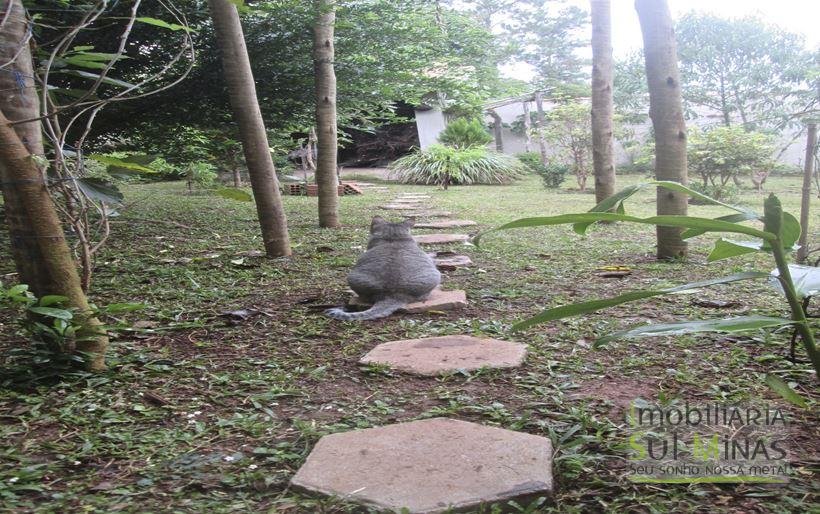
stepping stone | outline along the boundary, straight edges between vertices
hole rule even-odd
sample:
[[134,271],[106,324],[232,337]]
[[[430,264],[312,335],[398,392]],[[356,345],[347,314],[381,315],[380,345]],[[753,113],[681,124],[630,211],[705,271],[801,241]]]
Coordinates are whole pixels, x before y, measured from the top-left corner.
[[432,198],[428,195],[424,194],[403,193],[399,195],[399,198],[410,199],[428,199]]
[[[430,311],[456,310],[467,305],[466,292],[463,290],[452,290],[446,291],[437,286],[430,294],[427,300],[408,304],[399,311],[412,314],[422,313]],[[348,304],[361,306],[368,305],[354,295]]]
[[469,371],[484,368],[512,368],[520,366],[523,362],[527,352],[526,345],[522,344],[486,338],[479,338],[462,335],[394,341],[380,344],[367,353],[359,362],[363,364],[384,364],[393,369],[417,375],[432,376],[463,370]]
[[438,269],[445,271],[452,271],[460,267],[468,267],[473,265],[473,262],[468,255],[454,255],[453,256],[441,257],[433,257],[435,263]]
[[425,234],[413,236],[418,244],[427,244],[431,245],[436,244],[443,244],[459,242],[465,242],[469,240],[469,236],[465,234]]
[[383,205],[378,208],[388,210],[417,210],[423,210],[427,207],[421,205],[409,204],[401,204],[392,203]]
[[434,418],[327,435],[322,437],[291,481],[292,486],[303,491],[342,498],[381,511],[432,514],[453,510],[474,512],[479,506],[515,500],[525,505],[539,496],[551,496],[553,492],[552,461],[552,446],[549,438],[445,418]]
[[433,218],[434,217],[448,217],[452,215],[452,213],[447,211],[429,211],[418,210],[414,211],[409,211],[401,213],[406,217],[412,218],[425,217]]
[[444,221],[432,222],[419,223],[415,224],[415,228],[434,229],[442,229],[462,227],[473,226],[477,225],[476,221],[468,220],[448,220]]

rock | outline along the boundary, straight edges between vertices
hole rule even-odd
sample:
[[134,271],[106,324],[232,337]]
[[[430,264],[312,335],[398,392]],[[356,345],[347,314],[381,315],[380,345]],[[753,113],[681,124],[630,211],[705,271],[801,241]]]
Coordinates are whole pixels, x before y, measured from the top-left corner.
[[414,211],[409,211],[400,213],[406,217],[411,217],[418,218],[420,217],[424,218],[443,217],[448,217],[452,215],[452,213],[447,211],[431,211],[418,210]]
[[472,226],[478,225],[475,221],[469,220],[446,220],[444,221],[417,223],[414,228],[425,229],[442,229]]
[[[420,302],[416,302],[406,305],[400,312],[412,313],[421,313],[436,310],[455,310],[467,305],[466,292],[462,290],[455,290],[445,291],[437,287],[430,294],[427,300]],[[354,295],[349,304],[352,305],[367,305]]]
[[459,267],[465,267],[472,266],[473,263],[469,256],[463,255],[456,255],[448,257],[434,257],[434,261],[436,265],[440,270],[451,271]]
[[445,418],[435,418],[323,436],[291,481],[291,486],[304,491],[343,498],[371,508],[393,512],[403,511],[412,514],[432,514],[445,512],[450,509],[474,512],[478,507],[516,499],[523,505],[540,496],[551,496],[553,491],[552,466],[552,446],[549,438]]
[[390,203],[385,205],[379,206],[380,209],[389,210],[418,210],[419,206],[407,204]]
[[414,238],[418,244],[443,244],[459,242],[465,242],[469,240],[469,236],[465,234],[424,234],[414,236]]
[[509,368],[521,366],[527,353],[526,345],[493,339],[475,337],[463,335],[448,336],[394,341],[380,344],[367,353],[359,362],[363,364],[384,364],[393,369],[417,375],[432,376],[460,370],[468,371],[483,368]]

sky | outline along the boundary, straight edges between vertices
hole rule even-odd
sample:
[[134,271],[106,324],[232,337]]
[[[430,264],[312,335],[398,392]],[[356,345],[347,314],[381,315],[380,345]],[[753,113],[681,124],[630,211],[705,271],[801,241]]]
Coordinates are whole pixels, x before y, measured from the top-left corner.
[[[673,18],[677,18],[690,11],[706,12],[728,18],[743,17],[749,15],[757,15],[767,22],[787,30],[804,36],[808,47],[813,48],[820,46],[820,0],[668,0]],[[611,0],[612,8],[612,24],[613,54],[616,59],[624,57],[643,46],[638,18],[634,8],[634,0]],[[503,75],[528,80],[533,75],[528,66],[521,64],[514,64],[501,67]],[[589,11],[589,0],[568,0],[568,4],[575,5]]]

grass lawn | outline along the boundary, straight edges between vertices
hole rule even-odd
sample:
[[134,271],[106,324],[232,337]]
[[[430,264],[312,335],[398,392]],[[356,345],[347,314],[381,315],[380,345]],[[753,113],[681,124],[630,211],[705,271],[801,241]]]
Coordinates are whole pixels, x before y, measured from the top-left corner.
[[[762,384],[762,373],[774,371],[816,403],[819,394],[809,365],[788,361],[789,331],[734,337],[702,335],[615,342],[602,351],[590,348],[595,336],[636,323],[745,314],[785,315],[786,303],[762,282],[750,281],[623,306],[510,334],[509,325],[544,308],[632,289],[669,286],[751,269],[769,271],[774,266],[765,254],[706,264],[712,234],[693,240],[689,262],[659,263],[654,260],[654,228],[621,224],[594,227],[585,238],[566,227],[509,231],[486,236],[481,247],[460,247],[477,265],[445,274],[445,287],[466,289],[471,306],[461,311],[397,316],[372,322],[339,322],[322,316],[316,305],[342,304],[346,297],[345,275],[365,246],[370,218],[399,190],[430,193],[434,206],[487,228],[521,217],[583,211],[593,206],[593,195],[567,191],[544,191],[532,176],[511,186],[437,188],[389,185],[391,191],[341,198],[342,230],[317,229],[316,198],[284,197],[295,256],[271,261],[254,255],[261,247],[254,206],[201,194],[188,195],[182,182],[126,186],[127,206],[114,224],[112,238],[97,261],[92,294],[94,303],[145,302],[147,309],[108,320],[135,328],[119,330],[109,352],[110,372],[98,375],[76,374],[52,381],[23,382],[7,349],[26,344],[17,333],[13,311],[0,312],[0,358],[5,370],[0,379],[0,512],[347,512],[353,509],[340,501],[305,497],[288,489],[288,482],[319,437],[328,433],[428,417],[447,416],[551,437],[555,445],[556,502],[535,512],[808,512],[817,506],[818,411],[789,406]],[[787,486],[634,484],[625,477],[627,451],[626,408],[637,397],[652,401],[662,400],[776,403],[788,414],[792,478]],[[359,368],[357,358],[380,342],[462,332],[529,343],[531,352],[523,368],[418,379],[381,368]],[[787,211],[799,214],[799,177],[771,178],[765,189],[779,194]],[[0,232],[0,281],[15,282],[4,226]],[[653,215],[654,192],[646,191],[627,202],[627,213]],[[621,279],[596,277],[595,269],[612,265],[629,266],[633,273]],[[245,308],[264,312],[243,321],[232,321],[219,314]],[[690,214],[712,217],[728,213],[717,207],[691,206]],[[815,200],[810,241],[820,242],[820,218]],[[747,190],[742,202],[762,211],[763,196]],[[694,300],[733,301],[727,308],[701,307]],[[619,187],[640,179],[621,176]]]

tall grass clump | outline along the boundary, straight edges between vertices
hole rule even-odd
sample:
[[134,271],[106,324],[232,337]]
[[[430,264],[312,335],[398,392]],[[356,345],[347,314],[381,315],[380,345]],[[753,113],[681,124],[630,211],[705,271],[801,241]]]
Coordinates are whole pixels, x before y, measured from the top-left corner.
[[445,187],[452,185],[485,184],[506,184],[526,173],[526,167],[516,158],[480,147],[457,148],[443,145],[433,145],[425,150],[417,150],[391,163],[391,177],[402,183],[411,184],[438,185]]

